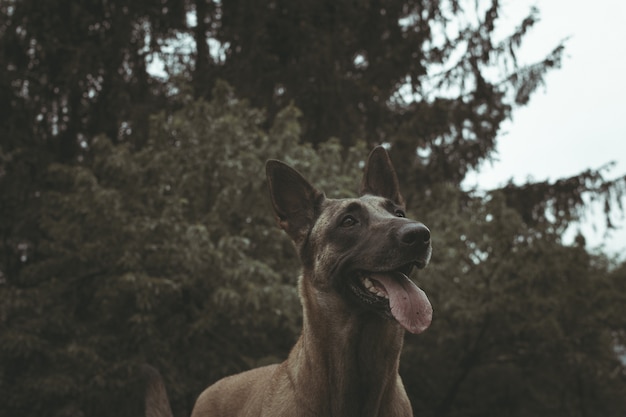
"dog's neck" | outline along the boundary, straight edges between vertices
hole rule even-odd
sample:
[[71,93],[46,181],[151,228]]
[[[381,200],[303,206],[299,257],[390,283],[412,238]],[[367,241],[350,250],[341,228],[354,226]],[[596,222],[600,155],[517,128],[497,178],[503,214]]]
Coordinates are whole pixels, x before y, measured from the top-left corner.
[[390,411],[381,408],[383,404],[390,404],[385,398],[396,393],[401,386],[398,374],[398,364],[405,331],[395,323],[370,312],[356,313],[347,307],[336,293],[318,293],[307,279],[302,279],[300,284],[303,306],[303,329],[301,337],[290,355],[290,373],[297,390],[306,396],[300,399],[311,413],[316,415],[349,417],[353,416],[368,417],[391,415]]

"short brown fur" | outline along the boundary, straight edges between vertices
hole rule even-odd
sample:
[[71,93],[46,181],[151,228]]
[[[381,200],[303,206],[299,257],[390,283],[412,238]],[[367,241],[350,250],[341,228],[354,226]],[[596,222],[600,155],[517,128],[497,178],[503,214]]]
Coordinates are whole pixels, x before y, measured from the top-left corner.
[[[379,146],[370,154],[361,186],[361,198],[329,200],[293,169],[278,161],[269,161],[266,168],[272,203],[279,224],[293,240],[303,265],[303,272],[299,280],[299,292],[303,308],[303,327],[301,335],[288,357],[283,363],[255,369],[222,379],[208,388],[200,395],[192,412],[192,417],[279,417],[283,416],[374,417],[412,417],[412,409],[398,372],[399,360],[405,329],[394,320],[383,300],[369,295],[356,282],[361,270],[383,273],[408,266],[407,275],[413,265],[424,268],[430,257],[430,232],[420,223],[404,218],[404,202],[400,194],[396,176],[386,151]],[[147,398],[147,404],[168,404],[161,398]]]

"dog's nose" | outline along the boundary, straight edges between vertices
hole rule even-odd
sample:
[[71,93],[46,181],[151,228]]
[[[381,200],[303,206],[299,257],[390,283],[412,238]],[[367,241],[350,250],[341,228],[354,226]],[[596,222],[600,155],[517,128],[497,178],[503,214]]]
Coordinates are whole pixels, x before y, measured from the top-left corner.
[[431,237],[430,230],[424,225],[420,223],[408,223],[403,225],[399,232],[399,237],[402,244],[409,245],[424,245],[429,243]]

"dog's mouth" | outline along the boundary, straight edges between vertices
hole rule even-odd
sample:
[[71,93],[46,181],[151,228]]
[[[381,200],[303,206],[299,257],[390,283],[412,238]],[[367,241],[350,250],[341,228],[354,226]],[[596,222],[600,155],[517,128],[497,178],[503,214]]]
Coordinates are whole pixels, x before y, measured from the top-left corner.
[[395,270],[385,271],[369,271],[357,270],[349,285],[352,291],[362,303],[394,319],[408,331],[417,334],[422,332],[428,328],[432,320],[432,307],[425,293],[408,277],[415,267],[424,268],[422,263],[411,263]]

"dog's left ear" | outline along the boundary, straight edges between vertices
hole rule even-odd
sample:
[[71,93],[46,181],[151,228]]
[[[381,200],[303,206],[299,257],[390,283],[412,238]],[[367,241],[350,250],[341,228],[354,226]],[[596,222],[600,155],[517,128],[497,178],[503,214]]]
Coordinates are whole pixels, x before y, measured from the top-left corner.
[[381,146],[378,146],[371,151],[366,164],[360,190],[360,195],[370,194],[387,198],[391,200],[398,205],[404,206],[405,202],[402,196],[401,197],[398,179],[389,156],[385,148]]

